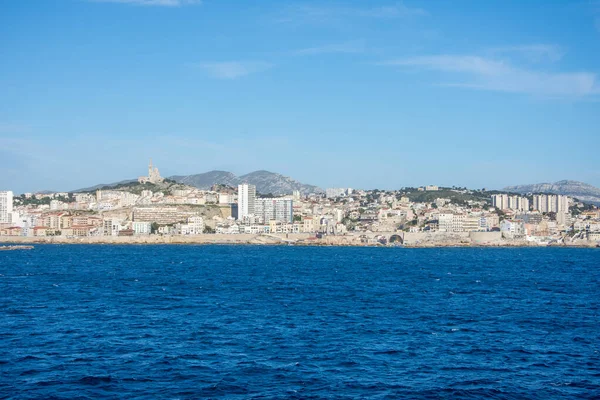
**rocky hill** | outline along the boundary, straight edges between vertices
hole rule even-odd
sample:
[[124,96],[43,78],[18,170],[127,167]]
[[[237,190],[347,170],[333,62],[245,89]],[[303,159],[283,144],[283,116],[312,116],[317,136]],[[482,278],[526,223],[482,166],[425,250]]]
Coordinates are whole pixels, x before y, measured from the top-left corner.
[[197,174],[186,176],[172,176],[169,178],[178,182],[204,190],[209,190],[215,184],[220,184],[230,186],[238,186],[239,178],[230,172],[213,170],[205,173]]
[[600,188],[581,182],[568,180],[564,180],[553,183],[545,183],[511,186],[503,188],[506,191],[523,194],[528,193],[539,193],[554,194],[567,195],[589,203],[600,204]]
[[169,178],[178,182],[201,189],[208,190],[215,184],[221,184],[231,186],[236,186],[242,183],[248,183],[256,186],[258,192],[262,194],[272,194],[277,195],[292,194],[293,190],[297,190],[304,194],[313,193],[321,193],[324,191],[317,186],[301,183],[291,178],[277,173],[261,170],[244,175],[238,176],[226,171],[212,171],[200,174],[185,176],[173,176]]

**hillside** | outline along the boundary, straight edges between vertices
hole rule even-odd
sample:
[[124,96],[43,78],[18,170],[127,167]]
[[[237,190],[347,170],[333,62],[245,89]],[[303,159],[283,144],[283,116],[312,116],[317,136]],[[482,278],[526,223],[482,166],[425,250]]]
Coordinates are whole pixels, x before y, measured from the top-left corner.
[[262,194],[270,194],[279,195],[292,194],[293,190],[297,190],[304,194],[313,193],[320,193],[324,191],[317,186],[301,183],[289,177],[276,173],[262,170],[249,173],[239,177],[227,171],[212,171],[200,174],[185,176],[175,176],[169,177],[177,182],[203,189],[208,190],[215,184],[222,184],[230,186],[236,186],[242,183],[248,183],[256,186],[258,192]]
[[570,196],[589,203],[600,204],[600,188],[581,182],[568,180],[563,180],[553,183],[544,183],[523,185],[511,186],[504,188],[504,190],[522,194],[531,193],[557,194]]
[[[260,171],[255,171],[245,175],[237,176],[230,172],[213,170],[205,173],[184,176],[180,175],[172,176],[167,179],[181,184],[198,188],[204,190],[210,190],[213,185],[222,185],[234,187],[242,183],[247,183],[255,185],[258,193],[278,195],[292,194],[293,191],[298,190],[303,194],[314,193],[324,193],[322,189],[314,185],[304,184],[293,179],[280,174],[262,170]],[[109,184],[99,184],[86,188],[73,191],[74,192],[90,192],[99,189],[115,189],[132,188],[143,190],[144,186],[137,183],[137,180],[126,180]],[[163,189],[162,185],[158,185]]]

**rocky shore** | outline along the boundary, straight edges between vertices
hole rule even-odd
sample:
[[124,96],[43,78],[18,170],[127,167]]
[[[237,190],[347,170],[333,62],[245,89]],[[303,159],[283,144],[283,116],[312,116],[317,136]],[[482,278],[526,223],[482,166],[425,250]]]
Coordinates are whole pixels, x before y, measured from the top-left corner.
[[508,239],[491,231],[494,235],[485,235],[473,232],[469,234],[405,234],[400,236],[396,233],[363,235],[351,234],[318,238],[310,234],[208,234],[189,236],[154,235],[125,237],[115,236],[80,237],[65,237],[61,236],[45,237],[4,237],[0,239],[0,243],[13,244],[103,244],[121,245],[132,244],[237,244],[262,245],[299,245],[322,246],[355,246],[388,247],[400,246],[408,248],[468,247],[579,247],[592,248],[600,246],[597,241],[584,241],[541,244],[532,241]]

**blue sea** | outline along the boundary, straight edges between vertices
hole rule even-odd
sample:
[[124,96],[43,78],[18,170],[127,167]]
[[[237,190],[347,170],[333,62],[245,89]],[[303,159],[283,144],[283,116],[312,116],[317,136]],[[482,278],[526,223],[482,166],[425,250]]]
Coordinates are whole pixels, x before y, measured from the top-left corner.
[[36,245],[32,251],[0,251],[0,399],[203,399],[214,398],[239,399],[403,399],[527,399],[600,398],[600,249],[528,248],[506,249],[462,248],[429,249],[268,246],[180,246]]

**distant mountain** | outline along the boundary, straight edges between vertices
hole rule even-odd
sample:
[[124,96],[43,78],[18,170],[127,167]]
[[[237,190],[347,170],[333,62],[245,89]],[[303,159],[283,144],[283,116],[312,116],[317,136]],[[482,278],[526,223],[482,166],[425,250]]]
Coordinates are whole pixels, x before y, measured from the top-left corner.
[[205,190],[209,190],[214,184],[221,184],[231,186],[235,186],[238,184],[239,178],[230,172],[214,170],[204,173],[186,176],[172,176],[168,179],[172,179],[177,182]]
[[230,186],[236,186],[242,183],[248,183],[256,186],[258,192],[262,194],[272,194],[277,195],[292,194],[293,190],[297,190],[304,194],[313,193],[323,193],[322,189],[314,185],[304,184],[283,175],[267,171],[262,170],[249,173],[238,177],[230,172],[222,171],[212,171],[200,174],[185,176],[172,176],[171,179],[184,184],[207,190],[216,184],[222,184]]
[[588,184],[582,182],[567,180],[564,180],[553,183],[545,183],[513,186],[505,187],[504,190],[506,191],[524,194],[527,193],[541,193],[567,195],[589,203],[600,204],[600,189]]

